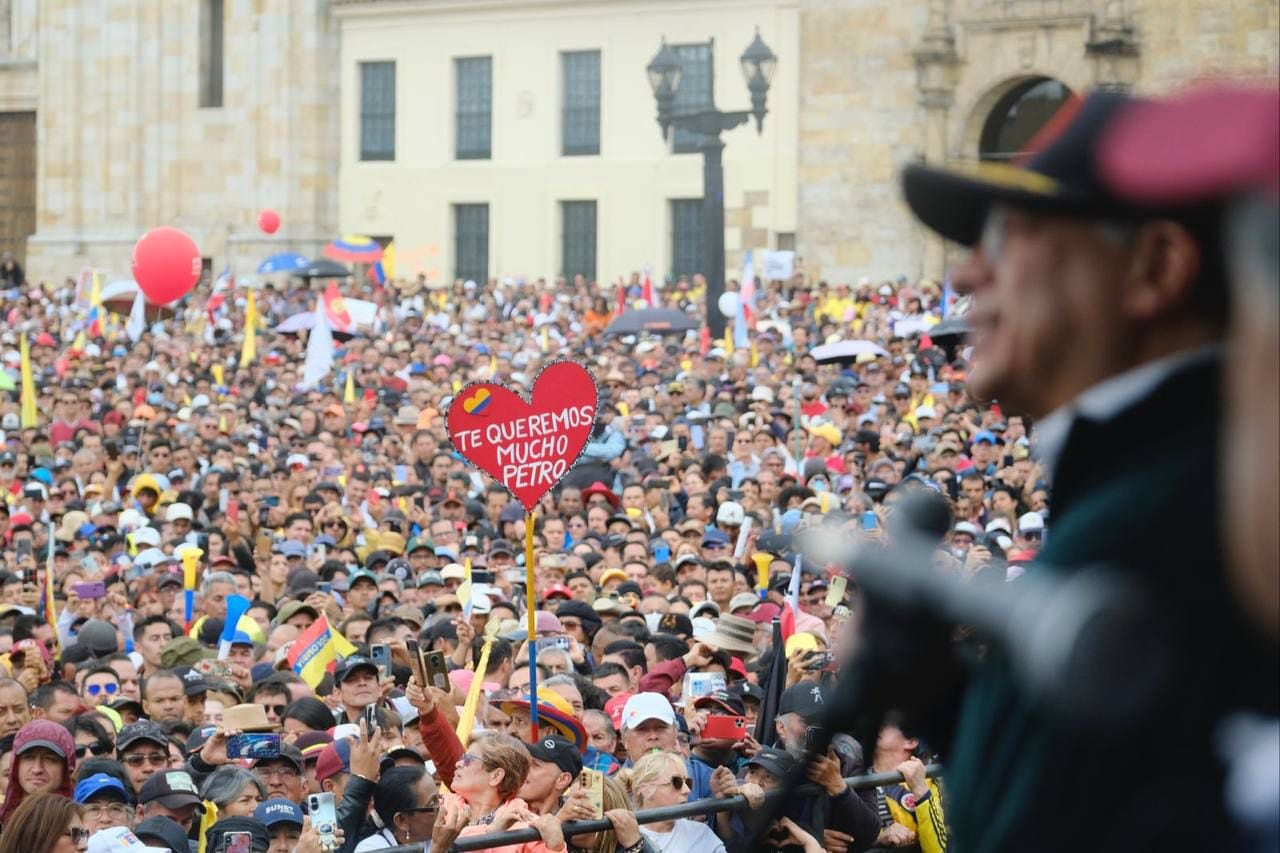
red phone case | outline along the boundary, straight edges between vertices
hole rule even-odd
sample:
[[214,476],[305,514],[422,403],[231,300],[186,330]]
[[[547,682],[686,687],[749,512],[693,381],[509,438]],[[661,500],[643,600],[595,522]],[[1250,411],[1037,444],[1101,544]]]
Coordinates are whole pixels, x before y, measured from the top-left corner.
[[746,737],[747,733],[744,717],[729,715],[709,715],[705,726],[701,734],[702,738],[708,738],[734,740],[740,740]]

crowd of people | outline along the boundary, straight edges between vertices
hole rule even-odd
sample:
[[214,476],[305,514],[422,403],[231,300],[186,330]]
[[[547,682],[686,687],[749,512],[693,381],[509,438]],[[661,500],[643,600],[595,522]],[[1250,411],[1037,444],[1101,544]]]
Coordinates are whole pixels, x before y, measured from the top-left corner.
[[[837,732],[826,750],[810,750],[856,654],[865,600],[843,565],[820,565],[798,553],[802,533],[823,526],[869,547],[890,547],[903,528],[895,507],[908,497],[926,506],[938,571],[974,583],[1017,582],[1044,547],[1082,534],[1058,518],[1052,465],[1031,442],[1041,400],[992,368],[1040,372],[1040,388],[1052,388],[1053,359],[1019,363],[1017,351],[987,350],[977,395],[970,349],[930,337],[933,327],[973,297],[979,334],[1003,330],[985,279],[967,267],[957,279],[962,300],[931,280],[759,281],[747,338],[608,332],[618,313],[648,307],[639,275],[617,285],[584,280],[392,281],[384,287],[354,276],[340,283],[343,294],[378,303],[376,320],[339,343],[334,369],[318,387],[302,388],[306,335],[274,333],[275,325],[316,305],[316,283],[287,278],[259,283],[256,352],[242,360],[246,291],[202,286],[131,342],[121,317],[93,318],[78,283],[20,282],[0,295],[0,348],[14,389],[0,405],[0,671],[0,851],[366,851],[405,845],[445,852],[458,839],[531,828],[539,839],[486,847],[506,851],[844,851],[953,849],[948,809],[956,798],[963,832],[976,799],[925,770],[953,745],[925,727],[920,706],[887,710],[868,739]],[[535,614],[526,613],[526,514],[504,489],[468,466],[450,445],[442,412],[463,384],[479,379],[528,388],[544,365],[564,357],[590,367],[600,387],[597,423],[582,459],[532,513]],[[1006,755],[987,741],[1001,694],[964,708],[955,749],[987,750],[988,764],[965,758],[964,770],[1055,754],[1041,741]],[[704,322],[705,283],[697,276],[652,288],[652,302]],[[641,821],[636,812],[737,797],[749,806]],[[20,337],[29,349],[36,408],[34,425],[21,412]],[[858,356],[819,364],[812,348],[845,339],[871,342]],[[769,792],[800,775],[813,787],[773,809]],[[1001,248],[1016,247],[1030,224],[1002,220]],[[440,654],[447,676],[423,678],[420,652]],[[879,787],[850,786],[846,779],[874,772],[900,774]],[[989,650],[961,629],[948,640],[981,659]],[[567,836],[566,824],[601,817],[610,828]],[[246,614],[227,626],[229,601],[249,599]],[[989,232],[975,256],[999,263]],[[1017,836],[1018,816],[988,828]],[[536,690],[530,693],[530,643],[536,646]],[[325,650],[334,656],[328,669],[307,662]],[[1107,541],[1128,525],[1109,516]],[[997,737],[1031,737],[1016,725]]]

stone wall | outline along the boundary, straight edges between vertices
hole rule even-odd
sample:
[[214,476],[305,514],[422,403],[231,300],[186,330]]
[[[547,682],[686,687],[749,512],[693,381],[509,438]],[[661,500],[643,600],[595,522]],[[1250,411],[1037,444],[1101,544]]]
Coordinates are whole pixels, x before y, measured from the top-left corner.
[[[90,6],[78,0],[44,0],[40,7],[38,232],[28,242],[28,275],[34,280],[62,278],[88,265],[105,270],[110,277],[127,276],[132,245],[147,228],[170,224],[189,231],[217,271],[232,263],[241,272],[250,271],[267,252],[289,249],[312,253],[336,233],[337,77],[338,40],[326,0],[225,0],[223,107],[200,108],[200,0],[104,0]],[[270,240],[256,230],[256,212],[265,206],[279,210],[284,225]]]

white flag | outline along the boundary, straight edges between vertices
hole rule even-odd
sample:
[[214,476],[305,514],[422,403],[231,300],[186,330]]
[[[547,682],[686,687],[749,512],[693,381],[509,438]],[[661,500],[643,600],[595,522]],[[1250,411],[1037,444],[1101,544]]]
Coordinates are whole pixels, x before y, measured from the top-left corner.
[[332,333],[322,299],[318,299],[315,311],[315,323],[310,332],[304,367],[302,387],[308,389],[316,387],[331,371],[334,359],[334,343]]
[[126,327],[126,332],[130,340],[135,343],[141,338],[146,328],[145,305],[145,294],[139,289],[134,298]]

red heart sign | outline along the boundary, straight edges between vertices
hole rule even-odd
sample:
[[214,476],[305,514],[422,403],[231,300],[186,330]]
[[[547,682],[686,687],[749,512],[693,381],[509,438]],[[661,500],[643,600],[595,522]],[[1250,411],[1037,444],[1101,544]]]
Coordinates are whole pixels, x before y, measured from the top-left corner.
[[599,393],[592,373],[578,363],[562,361],[550,364],[536,377],[529,402],[502,383],[484,382],[468,384],[452,399],[446,414],[446,427],[453,444],[462,456],[503,485],[528,513],[533,511],[539,501],[567,475],[588,443],[596,415]]

